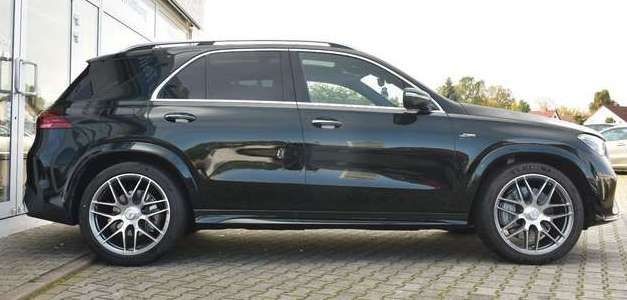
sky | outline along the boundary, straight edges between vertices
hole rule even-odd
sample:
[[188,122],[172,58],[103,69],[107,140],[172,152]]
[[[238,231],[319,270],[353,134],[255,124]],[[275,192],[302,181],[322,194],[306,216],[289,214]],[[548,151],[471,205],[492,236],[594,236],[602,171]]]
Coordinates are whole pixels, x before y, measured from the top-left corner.
[[212,40],[233,39],[292,39],[328,41],[341,43],[376,56],[404,71],[419,81],[435,89],[449,77],[455,81],[464,76],[472,76],[485,81],[487,85],[501,85],[512,90],[515,97],[530,102],[533,108],[543,101],[555,106],[564,105],[586,110],[596,90],[608,89],[612,98],[620,104],[627,106],[627,1],[544,1],[530,0],[524,1],[484,0],[464,1],[352,0],[281,1],[277,0],[257,1],[232,0],[224,1],[207,0],[204,15],[203,38]]

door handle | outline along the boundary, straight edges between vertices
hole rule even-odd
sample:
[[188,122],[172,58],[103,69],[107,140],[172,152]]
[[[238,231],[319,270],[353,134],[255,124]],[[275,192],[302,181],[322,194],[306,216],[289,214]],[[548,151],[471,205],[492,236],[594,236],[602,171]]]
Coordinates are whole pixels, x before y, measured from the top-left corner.
[[622,143],[618,143],[617,146],[622,147],[627,145],[626,143],[620,142]]
[[164,119],[167,121],[175,123],[183,122],[187,123],[192,122],[196,120],[196,116],[192,114],[180,112],[176,112],[174,113],[168,113],[164,115]]
[[342,122],[336,120],[330,119],[315,119],[313,120],[312,121],[312,125],[315,127],[323,129],[334,129],[338,128],[342,126]]

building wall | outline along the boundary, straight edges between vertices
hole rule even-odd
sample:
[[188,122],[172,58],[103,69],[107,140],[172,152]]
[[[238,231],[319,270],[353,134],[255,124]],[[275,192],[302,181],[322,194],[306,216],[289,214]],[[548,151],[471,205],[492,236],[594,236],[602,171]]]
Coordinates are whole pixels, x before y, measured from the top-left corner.
[[624,120],[605,107],[602,107],[598,110],[587,119],[584,123],[584,125],[597,124],[605,124],[607,119],[610,118],[614,119],[617,125],[627,124],[627,120]]
[[[80,74],[87,64],[86,60],[96,56],[117,52],[135,44],[156,41],[173,41],[190,39],[196,22],[181,12],[177,2],[166,0],[0,0],[0,218],[23,213],[21,191],[25,174],[23,170],[24,158],[32,143],[35,132],[35,121],[38,114],[52,104],[74,78]],[[16,88],[12,83],[21,77],[22,86]],[[16,207],[9,211],[6,207]]]

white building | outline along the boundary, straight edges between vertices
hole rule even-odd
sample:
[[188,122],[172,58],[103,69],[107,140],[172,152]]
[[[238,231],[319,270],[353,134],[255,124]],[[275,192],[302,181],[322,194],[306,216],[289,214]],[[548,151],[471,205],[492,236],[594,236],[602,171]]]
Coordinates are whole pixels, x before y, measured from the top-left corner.
[[627,124],[627,106],[602,106],[584,122],[584,125],[604,124],[608,124],[621,125]]
[[88,59],[97,56],[116,52],[135,44],[157,41],[188,40],[198,35],[204,9],[204,0],[0,0],[0,233],[25,212],[22,200],[25,156],[33,141],[36,115],[52,104],[68,85],[84,68]]

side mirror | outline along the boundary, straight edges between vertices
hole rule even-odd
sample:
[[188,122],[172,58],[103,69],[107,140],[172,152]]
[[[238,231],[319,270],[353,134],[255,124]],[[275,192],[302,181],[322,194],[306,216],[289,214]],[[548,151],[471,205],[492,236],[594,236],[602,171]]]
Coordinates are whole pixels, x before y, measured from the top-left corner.
[[430,112],[430,104],[433,100],[431,96],[427,93],[421,90],[414,88],[405,88],[403,94],[403,105],[406,109],[411,110],[417,110],[421,112]]

